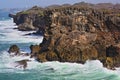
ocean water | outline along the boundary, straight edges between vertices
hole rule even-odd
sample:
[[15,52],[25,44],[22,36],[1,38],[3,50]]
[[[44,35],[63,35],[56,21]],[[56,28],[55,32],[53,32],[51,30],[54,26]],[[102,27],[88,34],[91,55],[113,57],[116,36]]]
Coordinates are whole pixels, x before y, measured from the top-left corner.
[[[41,42],[42,42],[43,37],[42,36],[26,35],[24,34],[33,33],[31,32],[22,32],[14,29],[12,28],[18,27],[12,22],[14,21],[5,15],[9,13],[4,14],[0,12],[0,80],[120,80],[120,68],[118,68],[114,71],[104,68],[101,62],[97,60],[92,61],[88,60],[83,66],[83,64],[71,63],[61,63],[56,61],[50,62],[40,63],[36,61],[32,58],[29,58],[29,56],[25,57],[21,56],[10,57],[8,52],[7,52],[11,44],[17,44],[21,49],[21,51],[28,52],[30,52],[29,46],[32,44],[38,44]],[[15,63],[13,62],[18,61],[23,59],[30,59],[31,61],[26,63],[28,64],[28,65],[26,69],[24,71],[23,69],[19,67],[15,67]]]

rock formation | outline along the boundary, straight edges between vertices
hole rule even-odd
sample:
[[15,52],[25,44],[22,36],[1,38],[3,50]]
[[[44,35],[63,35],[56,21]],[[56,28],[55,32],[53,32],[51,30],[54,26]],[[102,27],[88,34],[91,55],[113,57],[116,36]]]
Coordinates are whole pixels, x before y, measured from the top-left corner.
[[[67,6],[62,7],[62,6],[51,8],[46,8],[42,10],[42,14],[40,14],[40,16],[37,14],[28,13],[27,15],[25,14],[19,15],[20,13],[17,14],[14,18],[14,22],[18,25],[24,26],[25,29],[24,21],[28,24],[25,26],[33,24],[32,25],[31,29],[33,26],[44,32],[44,38],[42,43],[38,46],[31,46],[31,53],[35,54],[37,55],[33,55],[37,58],[37,60],[42,62],[49,61],[71,62],[84,63],[88,60],[93,60],[97,59],[101,61],[105,67],[112,69],[116,67],[120,66],[120,48],[119,44],[120,40],[120,10],[116,8],[109,8],[105,9],[101,8],[94,8],[94,5],[85,6],[85,4],[81,6],[80,4],[79,4]],[[33,15],[37,15],[35,16],[33,18]],[[23,28],[19,26],[19,27],[23,29]],[[38,8],[37,11],[39,11]]]
[[[16,45],[11,45],[8,51],[8,53],[11,54],[9,55],[14,57],[15,56],[29,56],[30,54],[29,53],[21,52],[19,47]],[[35,48],[36,48],[36,47],[35,46]],[[31,50],[32,50],[32,49],[31,48]]]
[[[18,24],[18,30],[25,31],[38,30],[39,27],[39,29],[43,26],[41,21],[40,26],[39,24],[39,20],[38,19],[39,17],[40,19],[43,14],[43,9],[39,7],[35,6],[31,8],[31,9],[17,13],[16,15],[9,14],[9,16],[13,18],[13,19],[16,24],[17,26]],[[37,23],[38,25],[36,25]]]
[[18,46],[17,45],[14,45],[10,46],[10,47],[8,51],[9,53],[13,55],[17,55],[20,54],[20,50]]
[[15,61],[13,66],[16,68],[18,68],[18,67],[24,70],[27,68],[27,62],[31,61],[32,60],[25,59],[24,60],[16,61]]

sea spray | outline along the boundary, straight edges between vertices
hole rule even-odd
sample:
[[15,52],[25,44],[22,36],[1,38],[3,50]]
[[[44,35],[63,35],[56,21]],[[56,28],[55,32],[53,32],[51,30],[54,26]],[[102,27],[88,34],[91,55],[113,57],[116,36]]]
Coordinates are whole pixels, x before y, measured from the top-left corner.
[[2,22],[0,29],[0,35],[5,35],[3,37],[5,38],[1,38],[0,41],[1,42],[17,43],[31,43],[29,42],[34,43],[38,43],[38,44],[42,42],[43,37],[41,36],[29,35],[25,35],[27,34],[35,32],[33,31],[28,31],[22,32],[12,28],[16,28],[17,26],[16,27],[14,23],[11,22],[14,20],[10,19],[12,20],[4,21],[0,21],[1,24]]
[[[0,67],[1,68],[3,69],[0,69],[0,73],[7,73],[16,74],[14,73],[27,75],[30,74],[36,74],[37,78],[36,79],[40,80],[38,79],[46,78],[42,76],[44,76],[48,77],[51,80],[61,80],[59,79],[64,80],[89,80],[87,79],[96,80],[119,80],[120,78],[120,71],[119,67],[118,69],[114,71],[112,70],[108,70],[108,69],[103,67],[102,63],[98,60],[91,60],[93,61],[89,60],[85,62],[87,63],[83,64],[73,63],[69,63],[67,62],[63,63],[56,61],[50,62],[46,62],[42,63],[38,62],[32,58],[28,57],[30,56],[24,56],[26,57],[20,56],[11,57],[10,58],[9,53],[8,53],[4,51],[0,56],[0,64],[2,64],[2,67]],[[27,63],[27,67],[25,71],[24,70],[19,68],[15,68],[13,64],[11,64],[15,62],[16,61],[23,60],[25,59],[29,59],[32,61],[28,62]],[[31,80],[33,79],[28,79]]]
[[16,24],[13,23],[13,19],[9,19],[9,20],[0,21],[1,25],[0,23],[1,27],[0,25],[0,51],[2,51],[6,50],[7,52],[7,50],[11,45],[16,44],[20,47],[22,51],[30,52],[29,47],[30,45],[35,44],[40,44],[42,41],[43,37],[41,36],[29,35],[25,35],[27,34],[35,32],[33,31],[27,31],[23,32],[25,31],[22,32],[17,30],[18,29],[12,29],[18,27],[14,25]]

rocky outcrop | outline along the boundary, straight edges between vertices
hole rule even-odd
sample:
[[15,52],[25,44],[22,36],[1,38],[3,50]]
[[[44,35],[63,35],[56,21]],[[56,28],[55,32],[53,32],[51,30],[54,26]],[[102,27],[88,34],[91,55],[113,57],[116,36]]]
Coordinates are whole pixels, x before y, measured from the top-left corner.
[[39,22],[38,18],[40,18],[40,21],[42,16],[43,16],[43,9],[39,7],[35,6],[33,7],[31,9],[17,13],[16,15],[9,14],[9,16],[13,18],[13,19],[16,24],[17,26],[18,24],[18,30],[25,31],[37,30],[41,28],[42,27],[44,26],[41,24],[45,24],[41,22],[39,26]]
[[26,53],[22,51],[20,51],[20,48],[16,45],[11,45],[8,51],[8,53],[9,53],[11,57],[18,56],[30,56],[30,54],[28,53]]
[[31,54],[31,58],[37,56],[37,54],[40,50],[40,46],[38,45],[32,45],[30,46]]
[[[115,10],[110,10],[108,14],[108,12],[101,9],[99,10],[89,8],[75,7],[63,7],[65,8],[60,8],[48,10],[46,12],[50,23],[46,28],[45,30],[43,42],[40,45],[40,51],[39,51],[37,56],[39,61],[43,62],[46,61],[53,61],[68,62],[72,62],[85,63],[87,59],[92,60],[99,59],[104,65],[105,66],[111,69],[114,67],[116,67],[120,64],[119,60],[119,56],[120,54],[118,54],[115,56],[111,55],[111,57],[107,55],[110,54],[111,54],[108,49],[110,46],[111,45],[116,46],[114,45],[119,44],[120,38],[119,40],[120,35],[119,37],[120,32],[119,31],[119,27],[120,17],[116,16],[119,14],[113,11],[117,11]],[[118,52],[116,48],[113,52],[116,51]]]
[[[101,61],[105,67],[112,69],[115,67],[116,67],[120,66],[120,60],[119,45],[118,47],[120,40],[120,20],[119,9],[111,9],[113,8],[105,9],[100,9],[102,8],[97,9],[90,7],[92,4],[88,6],[84,7],[82,7],[86,5],[85,4],[81,6],[81,5],[76,4],[76,5],[63,7],[51,8],[46,8],[43,10],[43,14],[42,16],[38,16],[38,14],[36,14],[37,18],[35,18],[35,21],[31,22],[35,25],[33,26],[39,26],[39,27],[39,30],[45,31],[44,32],[44,38],[42,43],[38,46],[37,45],[29,47],[31,48],[31,53],[35,53],[34,57],[36,57],[38,61],[42,62],[49,61],[71,62],[84,63],[88,60],[93,60],[97,59]],[[23,21],[25,21],[21,19],[21,23]],[[44,28],[42,27],[40,27],[40,26],[44,26]]]
[[10,54],[15,55],[19,55],[20,54],[20,50],[18,46],[17,45],[14,45],[10,46],[10,47],[8,51]]

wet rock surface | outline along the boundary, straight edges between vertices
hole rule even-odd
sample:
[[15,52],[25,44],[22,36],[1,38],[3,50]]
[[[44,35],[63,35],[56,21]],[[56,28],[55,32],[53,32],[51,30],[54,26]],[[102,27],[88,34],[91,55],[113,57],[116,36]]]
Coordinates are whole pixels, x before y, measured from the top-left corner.
[[13,53],[15,55],[19,55],[20,54],[20,50],[18,46],[17,45],[14,45],[10,46],[10,47],[8,51],[11,55]]

